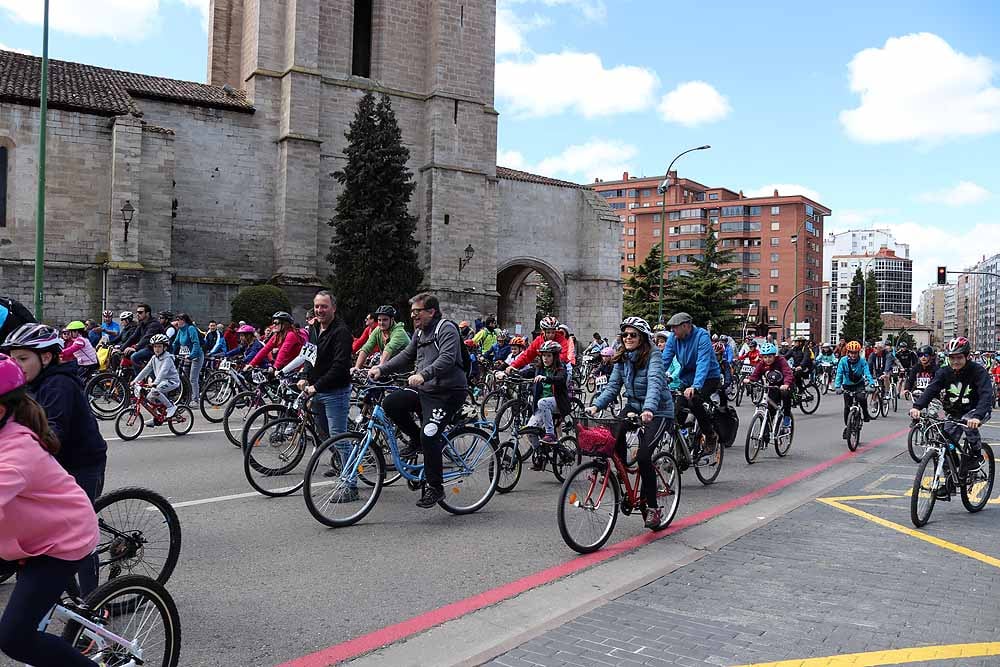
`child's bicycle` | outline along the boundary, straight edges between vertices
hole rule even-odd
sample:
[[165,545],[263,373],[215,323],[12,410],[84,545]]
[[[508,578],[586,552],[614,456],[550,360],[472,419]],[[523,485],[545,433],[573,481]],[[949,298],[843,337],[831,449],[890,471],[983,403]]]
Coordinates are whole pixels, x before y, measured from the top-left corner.
[[115,430],[118,436],[124,441],[129,441],[138,438],[146,426],[142,413],[143,408],[152,416],[152,427],[160,426],[166,424],[175,435],[185,435],[192,430],[194,416],[192,411],[187,405],[176,405],[176,411],[172,417],[167,417],[166,408],[158,404],[152,403],[148,398],[148,393],[152,387],[148,385],[136,385],[131,397],[131,403],[118,416],[115,423]]

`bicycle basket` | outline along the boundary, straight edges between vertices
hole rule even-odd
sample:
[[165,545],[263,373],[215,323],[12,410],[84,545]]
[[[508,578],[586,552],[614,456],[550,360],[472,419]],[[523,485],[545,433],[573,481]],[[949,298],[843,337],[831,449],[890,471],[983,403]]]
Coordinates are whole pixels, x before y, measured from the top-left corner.
[[614,435],[605,423],[584,419],[580,419],[576,425],[578,450],[582,455],[600,457],[611,456],[614,451],[616,440]]

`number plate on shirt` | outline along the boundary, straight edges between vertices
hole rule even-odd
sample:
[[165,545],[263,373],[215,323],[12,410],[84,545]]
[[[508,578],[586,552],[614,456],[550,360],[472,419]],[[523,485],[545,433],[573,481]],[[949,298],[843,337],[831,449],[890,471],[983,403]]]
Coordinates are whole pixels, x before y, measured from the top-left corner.
[[262,371],[258,369],[254,369],[252,372],[252,379],[254,383],[259,384],[264,384],[267,380],[266,375]]
[[931,378],[927,377],[917,377],[915,385],[917,389],[926,389],[929,385]]
[[608,381],[608,377],[606,376],[600,376],[595,379],[595,386],[600,387],[606,385]]
[[223,371],[227,371],[231,369],[233,364],[231,360],[225,359],[219,362],[219,370]]
[[305,343],[301,351],[301,355],[309,364],[315,365],[317,357],[317,345],[310,343]]

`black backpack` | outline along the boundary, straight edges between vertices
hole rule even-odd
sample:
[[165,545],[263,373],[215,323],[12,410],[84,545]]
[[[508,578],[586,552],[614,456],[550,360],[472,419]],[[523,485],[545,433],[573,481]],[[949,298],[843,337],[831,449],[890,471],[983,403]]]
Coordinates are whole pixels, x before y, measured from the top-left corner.
[[0,296],[0,306],[7,311],[6,315],[3,320],[0,320],[0,342],[6,339],[9,334],[24,324],[35,323],[36,320],[32,313],[22,304],[18,300],[7,297]]
[[461,338],[461,331],[458,326],[454,321],[442,318],[434,329],[435,341],[435,345],[440,351],[440,347],[437,341],[437,335],[443,323],[448,322],[455,326],[456,330],[459,334],[460,343],[459,366],[468,378],[472,369],[471,356],[465,343]]

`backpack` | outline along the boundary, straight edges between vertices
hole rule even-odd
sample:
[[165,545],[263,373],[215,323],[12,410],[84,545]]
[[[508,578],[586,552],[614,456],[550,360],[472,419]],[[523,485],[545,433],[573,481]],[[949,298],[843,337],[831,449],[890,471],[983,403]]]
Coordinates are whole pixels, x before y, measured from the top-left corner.
[[718,407],[713,416],[713,422],[715,426],[720,444],[725,447],[730,447],[734,442],[739,429],[739,418],[735,409],[731,405],[724,408]]
[[435,340],[434,345],[440,352],[440,347],[437,341],[437,335],[442,325],[446,322],[451,323],[459,333],[460,345],[460,352],[458,361],[458,365],[463,371],[468,379],[472,368],[472,360],[468,348],[461,339],[460,330],[454,321],[442,318],[434,329]]
[[11,333],[24,324],[37,322],[32,313],[22,304],[18,300],[7,297],[0,296],[0,342],[6,339],[7,335]]

